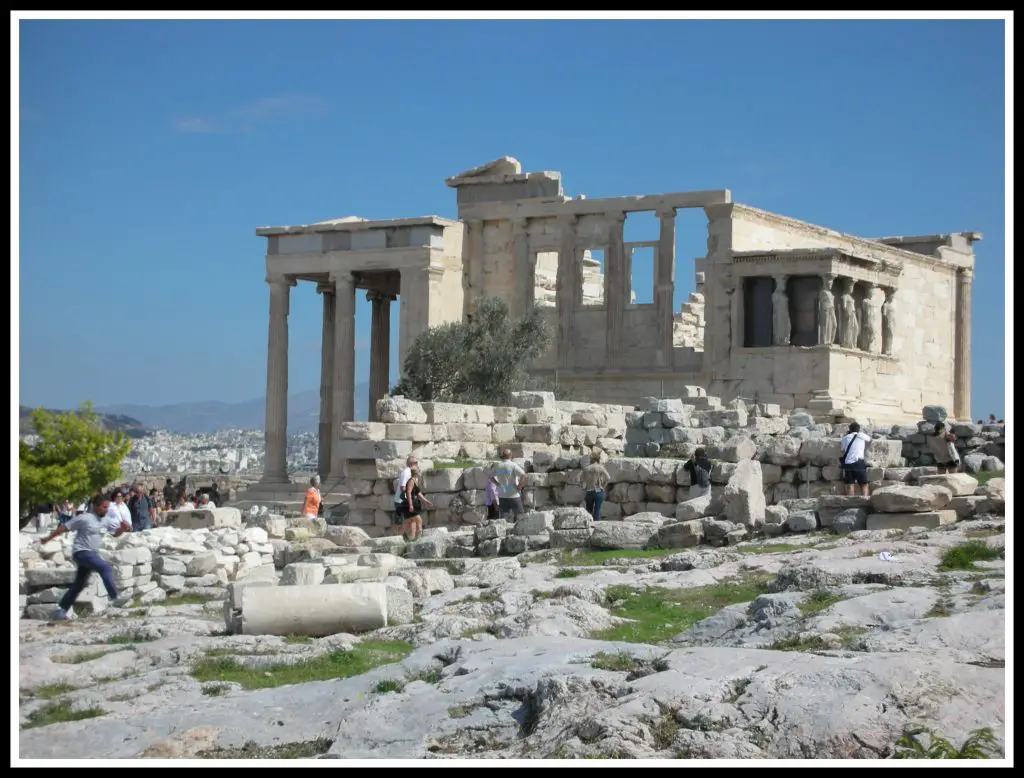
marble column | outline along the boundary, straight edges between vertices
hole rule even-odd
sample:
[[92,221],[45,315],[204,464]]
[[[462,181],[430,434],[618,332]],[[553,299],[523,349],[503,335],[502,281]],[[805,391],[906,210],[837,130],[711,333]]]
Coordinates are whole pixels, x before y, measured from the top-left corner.
[[576,215],[559,217],[561,235],[556,276],[557,334],[557,364],[560,369],[571,369],[573,354],[573,320],[576,310],[575,302],[581,295],[574,287],[579,286],[580,272],[576,249]]
[[882,329],[881,308],[876,294],[877,286],[871,282],[865,282],[865,294],[862,305],[860,341],[861,349],[869,353],[877,354],[881,352]]
[[322,479],[326,479],[330,473],[332,429],[334,337],[335,333],[335,295],[333,285],[320,283],[316,289],[323,297],[323,311],[321,361],[320,408],[318,451],[318,472]]
[[388,394],[389,388],[390,352],[390,308],[393,297],[378,291],[368,291],[366,297],[371,303],[371,326],[369,392],[369,421],[378,421],[376,406],[377,401]]
[[295,280],[284,276],[268,276],[266,280],[270,288],[265,431],[265,458],[262,482],[270,484],[288,483],[286,462],[287,448],[288,362],[288,321],[290,288],[296,284]]
[[657,212],[660,224],[655,290],[655,313],[657,324],[656,364],[661,367],[671,366],[673,350],[673,317],[674,277],[676,230],[676,210],[672,208]]
[[972,333],[971,320],[971,298],[973,270],[969,268],[960,268],[957,273],[956,282],[954,362],[954,415],[956,419],[969,421],[973,418],[971,414],[971,337]]
[[514,277],[519,279],[519,284],[511,310],[512,316],[521,316],[529,309],[533,302],[535,281],[535,272],[531,265],[528,229],[528,220],[523,218],[512,219],[514,266]]
[[[335,289],[335,317],[332,428],[333,441],[338,441],[342,425],[354,419],[355,315],[355,284],[351,271],[331,272],[331,279]],[[331,478],[341,478],[344,474],[344,462],[341,447],[332,445]]]
[[466,224],[464,241],[468,252],[468,257],[464,265],[465,269],[463,278],[464,290],[464,316],[472,314],[476,309],[479,297],[485,293],[484,282],[484,222],[480,220],[470,220]]
[[606,321],[606,364],[613,367],[618,366],[621,362],[623,344],[624,320],[625,308],[629,293],[629,279],[626,273],[626,261],[624,243],[624,230],[625,212],[607,215],[609,232],[606,256],[605,297]]
[[788,276],[783,274],[774,277],[774,289],[771,296],[772,306],[772,344],[778,346],[791,346],[792,326],[789,309],[790,304],[787,292],[787,286]]

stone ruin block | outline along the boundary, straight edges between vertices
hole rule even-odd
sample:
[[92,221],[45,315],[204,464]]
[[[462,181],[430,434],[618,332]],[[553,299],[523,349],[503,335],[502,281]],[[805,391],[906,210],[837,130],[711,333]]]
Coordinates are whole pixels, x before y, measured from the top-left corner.
[[173,511],[167,512],[164,516],[164,526],[174,527],[178,529],[209,529],[225,527],[242,527],[242,512],[236,508],[219,508]]

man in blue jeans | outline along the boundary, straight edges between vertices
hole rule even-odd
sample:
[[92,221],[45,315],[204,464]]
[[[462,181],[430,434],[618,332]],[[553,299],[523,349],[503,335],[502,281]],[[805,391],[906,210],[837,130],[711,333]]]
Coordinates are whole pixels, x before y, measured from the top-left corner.
[[103,534],[112,533],[116,538],[130,529],[127,523],[107,516],[110,504],[108,498],[97,494],[91,501],[91,511],[77,515],[48,535],[41,543],[46,543],[69,531],[76,532],[72,547],[72,556],[77,568],[77,575],[70,588],[60,600],[54,619],[59,620],[70,619],[70,610],[88,582],[93,572],[99,573],[110,601],[116,605],[120,604],[111,566],[98,555]]
[[132,531],[139,532],[145,530],[152,529],[153,506],[142,485],[138,484],[135,488],[134,493],[129,501],[128,506],[132,522]]

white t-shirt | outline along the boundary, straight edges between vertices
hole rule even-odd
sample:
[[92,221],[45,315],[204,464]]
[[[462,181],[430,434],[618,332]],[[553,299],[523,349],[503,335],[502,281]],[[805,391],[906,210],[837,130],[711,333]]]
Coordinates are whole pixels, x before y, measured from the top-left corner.
[[130,511],[126,503],[119,504],[115,502],[111,502],[107,515],[108,518],[112,517],[120,522],[121,521],[126,522],[130,526],[132,525],[132,521]]
[[849,433],[840,440],[840,453],[847,452],[842,464],[851,464],[865,458],[866,445],[871,439],[868,435],[859,431],[855,433]]
[[394,497],[394,503],[400,503],[405,502],[405,488],[412,475],[411,468],[407,467],[403,469],[396,482],[396,489]]

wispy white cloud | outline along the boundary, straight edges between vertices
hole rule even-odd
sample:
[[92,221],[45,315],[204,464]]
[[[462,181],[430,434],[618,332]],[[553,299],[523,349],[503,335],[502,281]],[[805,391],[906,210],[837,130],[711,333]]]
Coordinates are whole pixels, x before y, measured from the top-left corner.
[[286,94],[257,99],[228,111],[218,117],[192,117],[175,119],[174,126],[178,131],[183,132],[205,134],[223,132],[253,132],[259,124],[275,120],[298,119],[306,119],[321,114],[327,107],[326,101],[316,95],[302,94]]
[[221,131],[219,127],[215,122],[199,117],[184,118],[176,119],[174,124],[177,130],[181,132],[204,134],[216,133]]

